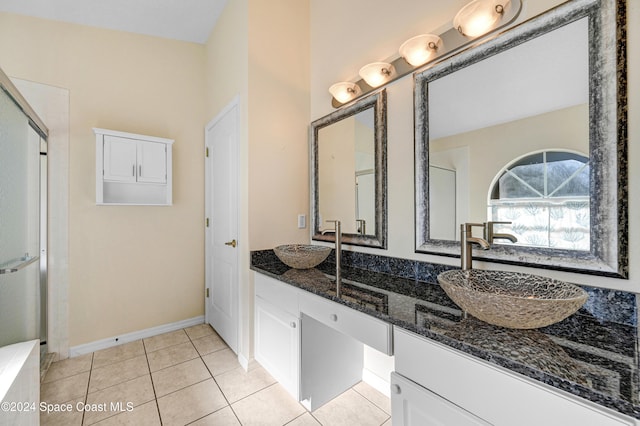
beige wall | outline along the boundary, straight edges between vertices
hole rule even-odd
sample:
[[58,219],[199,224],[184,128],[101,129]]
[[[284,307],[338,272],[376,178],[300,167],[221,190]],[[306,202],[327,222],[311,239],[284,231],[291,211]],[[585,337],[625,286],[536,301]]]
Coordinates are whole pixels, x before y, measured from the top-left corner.
[[249,17],[249,218],[250,250],[268,249],[281,244],[309,242],[309,230],[297,228],[297,214],[308,214],[309,209],[308,194],[308,135],[309,111],[309,0],[249,0]]
[[238,337],[238,352],[248,359],[250,353],[252,310],[252,276],[249,271],[250,259],[249,253],[248,210],[249,191],[248,170],[248,12],[248,0],[235,0],[228,2],[205,46],[206,56],[205,86],[206,112],[206,121],[212,120],[231,102],[237,101],[239,110],[239,183],[239,198],[238,247],[239,275],[240,323]]
[[[311,120],[317,119],[333,111],[328,86],[339,81],[356,81],[359,68],[364,64],[397,56],[397,49],[404,40],[423,32],[433,32],[450,25],[454,15],[468,0],[459,0],[444,2],[413,0],[394,2],[379,0],[352,0],[348,2],[337,0],[311,0]],[[413,82],[410,75],[388,85],[388,195],[389,235],[387,251],[345,246],[345,249],[457,265],[456,259],[414,253],[414,224],[413,125]],[[528,271],[584,284],[640,292],[640,149],[640,82],[638,70],[640,66],[640,2],[628,2],[628,41],[629,146],[630,266],[630,280],[618,280],[586,275],[502,265],[477,263],[478,267]],[[564,2],[563,0],[524,0],[523,16],[531,17]]]
[[[489,191],[496,176],[511,162],[533,152],[558,149],[573,151],[588,156],[588,141],[589,137],[588,118],[588,104],[572,107],[456,135],[442,138],[429,142],[430,155],[451,150],[466,153],[470,159],[468,170],[463,187],[467,188],[469,210],[466,222],[486,222]],[[430,160],[430,164],[452,169],[456,169],[455,165],[450,163],[441,163]],[[456,184],[461,184],[458,179]]]
[[[203,197],[202,124],[204,120],[204,49],[201,45],[0,13],[0,66],[11,76],[69,89],[70,95],[69,258],[69,345],[73,346],[198,316],[203,314],[203,242],[202,223]],[[91,127],[99,127],[174,139],[174,205],[170,207],[95,206],[95,138]]]
[[206,45],[206,80],[207,120],[214,117],[237,95],[240,106],[240,234],[239,238],[240,258],[240,313],[239,354],[246,358],[251,357],[253,312],[253,275],[249,270],[249,251],[268,248],[287,243],[308,242],[309,229],[297,229],[297,214],[308,214],[308,144],[307,128],[309,121],[309,19],[308,0],[277,0],[266,2],[258,0],[235,0],[229,1]]
[[[355,203],[355,151],[356,129],[357,121],[352,117],[322,128],[318,132],[318,138],[321,142],[318,147],[319,178],[318,182],[319,200],[319,213],[322,221],[338,218],[342,221],[342,232],[349,233],[355,233],[356,208]],[[331,229],[332,225],[322,222],[319,227]]]

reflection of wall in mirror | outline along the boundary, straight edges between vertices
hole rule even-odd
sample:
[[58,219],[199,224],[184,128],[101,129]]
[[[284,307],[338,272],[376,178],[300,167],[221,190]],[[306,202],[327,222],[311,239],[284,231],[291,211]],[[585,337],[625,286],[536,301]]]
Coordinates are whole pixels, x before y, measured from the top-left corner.
[[[429,141],[429,150],[431,158],[451,149],[466,147],[469,151],[468,187],[469,201],[469,215],[466,221],[475,222],[483,222],[487,220],[488,193],[494,178],[505,166],[515,159],[532,152],[548,149],[562,149],[575,151],[588,155],[589,150],[588,105],[583,104],[499,125]],[[461,179],[459,167],[457,168],[459,185]]]
[[458,233],[456,230],[458,221],[456,213],[456,174],[455,170],[448,169],[435,166],[429,166],[429,194],[430,192],[429,208],[431,213],[429,229],[431,239],[442,240],[456,240]]
[[356,172],[356,190],[357,194],[356,205],[356,213],[357,219],[362,221],[364,227],[362,230],[358,228],[357,232],[364,235],[366,234],[370,235],[375,234],[375,175],[373,169],[370,169],[366,171]]
[[[364,220],[366,234],[375,234],[375,156],[373,118],[373,110],[366,110],[371,114],[364,115],[361,113],[356,116],[355,136],[355,150],[356,200],[356,218],[360,220]],[[359,228],[356,232],[360,233]],[[362,116],[362,120],[358,119]]]
[[[358,168],[367,169],[373,168],[373,145],[374,135],[373,130],[352,116],[320,129],[318,137],[318,178],[320,229],[326,229],[323,221],[333,219],[341,220],[343,233],[357,233],[356,216],[356,178],[355,173]],[[370,198],[375,198],[372,189]],[[370,223],[373,228],[375,223]]]

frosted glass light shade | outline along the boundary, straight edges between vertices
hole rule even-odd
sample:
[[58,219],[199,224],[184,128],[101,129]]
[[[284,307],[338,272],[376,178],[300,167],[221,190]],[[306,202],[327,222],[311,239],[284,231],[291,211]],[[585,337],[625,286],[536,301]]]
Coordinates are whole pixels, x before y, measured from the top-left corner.
[[391,64],[383,62],[374,62],[366,65],[360,69],[359,74],[362,79],[364,79],[367,84],[372,87],[378,87],[390,80],[395,74],[395,68]]
[[407,62],[413,66],[419,66],[424,64],[433,58],[436,54],[438,50],[442,45],[442,39],[438,36],[430,34],[422,34],[414,37],[406,41],[400,46],[399,53]]
[[329,89],[329,91],[336,100],[341,103],[345,103],[353,99],[358,96],[361,92],[360,88],[357,84],[349,82],[340,82],[332,85]]
[[511,0],[474,0],[462,8],[455,16],[453,22],[453,26],[463,35],[469,37],[477,37],[485,34],[495,27],[503,15]]

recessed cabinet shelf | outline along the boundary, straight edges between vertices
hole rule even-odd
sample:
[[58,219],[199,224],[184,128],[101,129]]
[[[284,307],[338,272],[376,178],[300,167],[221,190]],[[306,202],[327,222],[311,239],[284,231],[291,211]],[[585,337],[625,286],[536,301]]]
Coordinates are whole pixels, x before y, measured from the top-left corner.
[[101,205],[172,205],[172,145],[175,140],[109,130],[93,128],[96,138],[96,204]]

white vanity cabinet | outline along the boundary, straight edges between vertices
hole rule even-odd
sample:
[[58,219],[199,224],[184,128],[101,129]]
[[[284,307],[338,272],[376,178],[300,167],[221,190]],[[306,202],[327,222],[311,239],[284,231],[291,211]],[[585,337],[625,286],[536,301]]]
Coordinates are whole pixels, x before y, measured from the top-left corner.
[[[531,379],[514,373],[403,329],[394,327],[395,372],[392,377],[392,417],[394,426],[434,424],[479,424],[533,426],[545,425],[580,426],[606,426],[637,425],[634,419]],[[470,422],[449,422],[450,415],[461,415]],[[438,420],[428,423],[423,422],[427,415],[438,416]]]
[[130,205],[172,205],[172,148],[173,140],[155,137],[94,128],[94,132],[96,136],[96,203],[103,205],[111,204]]
[[452,425],[459,426],[486,426],[490,424],[432,392],[396,373],[391,373],[391,384],[392,422],[394,426]]
[[280,283],[273,279],[256,273],[255,278],[255,358],[294,398],[299,399],[300,368],[300,321],[298,311],[298,292],[294,287]]
[[392,351],[391,340],[392,326],[368,315],[262,274],[256,273],[255,278],[255,293],[254,328],[255,358],[284,388],[310,411],[315,410],[362,380],[363,372],[364,344],[371,345],[387,354]]

